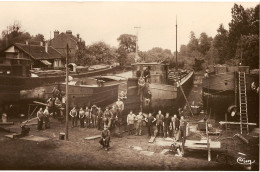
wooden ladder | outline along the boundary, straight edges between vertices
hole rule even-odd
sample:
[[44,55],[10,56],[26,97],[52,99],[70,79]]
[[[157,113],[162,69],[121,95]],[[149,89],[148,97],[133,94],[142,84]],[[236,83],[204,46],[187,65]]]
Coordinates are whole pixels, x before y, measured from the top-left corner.
[[[246,85],[246,83],[245,72],[239,72],[239,96],[240,112],[240,126],[241,134],[243,134],[243,130],[245,129],[247,130],[247,134],[249,134],[248,118],[247,103]],[[241,124],[243,123],[248,123],[246,124]]]

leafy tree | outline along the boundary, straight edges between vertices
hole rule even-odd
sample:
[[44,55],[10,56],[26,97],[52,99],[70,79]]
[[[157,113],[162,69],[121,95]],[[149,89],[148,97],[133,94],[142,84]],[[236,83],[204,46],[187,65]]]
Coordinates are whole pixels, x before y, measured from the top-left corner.
[[119,48],[123,48],[125,49],[127,53],[134,52],[135,52],[136,48],[136,36],[128,34],[123,34],[119,36],[120,37],[116,39],[119,41]]
[[111,47],[105,43],[101,41],[102,42],[97,42],[90,45],[86,47],[84,43],[81,44],[83,45],[79,45],[79,48],[76,53],[76,59],[77,64],[90,65],[99,64],[101,63],[106,64],[110,64],[116,61],[117,59],[116,49]]
[[199,41],[199,45],[198,49],[199,47],[199,52],[203,54],[203,55],[207,55],[205,54],[209,51],[211,44],[212,39],[211,37],[207,37],[209,36],[204,32],[203,31],[200,35]]
[[27,40],[29,40],[31,39],[31,35],[27,32],[22,31],[21,28],[22,28],[20,23],[16,21],[11,25],[7,27],[7,29],[2,31],[2,39],[0,41],[0,45],[1,45],[0,49],[3,49],[8,46],[14,43],[23,43]]
[[199,42],[195,35],[195,34],[192,30],[190,33],[190,40],[187,46],[188,48],[188,53],[190,54],[194,51],[198,51],[199,47],[198,49],[199,45]]
[[232,19],[230,23],[229,24],[229,45],[231,58],[234,58],[237,46],[238,41],[239,41],[241,36],[244,35],[248,35],[250,32],[250,25],[249,10],[245,10],[243,6],[242,5],[234,4],[233,8],[231,9]]
[[126,65],[127,58],[126,60],[128,54],[124,47],[123,48],[122,46],[118,48],[117,51],[118,57],[118,61],[121,67],[122,66]]
[[256,33],[255,35],[243,35],[239,41],[238,44],[239,45],[237,49],[237,54],[236,54],[238,59],[240,59],[240,61],[242,64],[243,65],[247,65],[254,69],[257,68],[259,68],[259,37]]
[[223,64],[224,63],[230,58],[229,42],[228,31],[224,28],[223,24],[220,24],[219,28],[217,30],[217,34],[214,39],[213,42],[211,50],[212,56],[214,59],[213,61],[217,63]]
[[118,55],[118,60],[120,65],[122,66],[126,65],[127,59],[128,54],[134,52],[135,52],[136,48],[136,36],[128,34],[123,34],[118,37],[120,38],[117,38],[118,43],[119,41],[119,46],[116,52]]
[[45,38],[44,40],[44,35],[40,34],[36,34],[38,35],[33,36],[30,41],[33,42],[39,43],[40,42],[44,42]]

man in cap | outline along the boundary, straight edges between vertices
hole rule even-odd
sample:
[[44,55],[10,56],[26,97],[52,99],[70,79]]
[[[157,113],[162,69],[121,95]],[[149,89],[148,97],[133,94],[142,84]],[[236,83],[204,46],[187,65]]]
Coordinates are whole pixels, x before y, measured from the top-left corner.
[[141,136],[142,130],[143,120],[143,116],[142,112],[138,112],[140,113],[136,116],[136,122],[137,120],[136,127],[136,135],[137,135]]
[[103,118],[104,125],[108,125],[107,126],[109,129],[111,127],[111,123],[113,115],[109,109],[109,107],[106,107],[106,109],[103,114],[104,117]]
[[137,95],[140,95],[141,91],[142,93],[145,86],[145,80],[143,76],[141,76],[138,80],[138,91]]
[[38,130],[42,130],[43,123],[44,117],[43,111],[41,107],[37,113],[38,124],[37,129]]
[[84,124],[85,112],[82,107],[81,109],[80,107],[79,116],[80,124],[80,128],[84,128]]
[[132,109],[129,114],[127,116],[127,121],[128,129],[128,133],[129,135],[132,134],[132,130],[134,129],[134,125],[136,116],[132,111]]
[[163,134],[163,123],[164,117],[162,113],[161,114],[161,110],[159,110],[157,115],[156,116],[156,124],[159,136],[161,134]]
[[146,118],[145,119],[146,123],[147,122],[148,135],[151,136],[152,136],[153,130],[153,124],[156,120],[157,119],[153,117],[151,113],[148,114],[150,115]]
[[70,111],[70,115],[72,119],[72,128],[76,127],[77,125],[77,112],[76,107],[72,107],[74,108]]
[[97,114],[97,119],[96,117],[97,121],[96,124],[97,122],[97,129],[100,130],[101,130],[102,126],[101,123],[102,125],[102,120],[103,112],[99,106]]
[[163,121],[164,135],[165,138],[170,136],[170,128],[171,118],[169,117],[169,113],[167,112],[165,117]]
[[43,113],[44,115],[45,129],[51,128],[50,127],[50,121],[49,117],[50,119],[50,114],[48,108],[48,107],[47,105]]
[[104,125],[104,129],[101,134],[101,138],[99,142],[103,147],[107,151],[110,146],[109,144],[110,140],[110,131],[108,130],[108,126],[106,125]]

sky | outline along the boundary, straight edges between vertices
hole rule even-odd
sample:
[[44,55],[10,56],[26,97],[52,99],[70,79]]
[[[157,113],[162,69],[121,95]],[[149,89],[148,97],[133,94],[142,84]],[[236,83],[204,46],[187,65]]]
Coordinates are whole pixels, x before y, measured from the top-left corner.
[[[57,30],[61,32],[65,32],[70,29],[75,36],[78,32],[81,38],[85,41],[87,45],[100,41],[103,41],[112,46],[118,46],[117,38],[122,34],[136,34],[134,27],[142,27],[138,30],[139,46],[139,50],[146,51],[154,47],[159,47],[175,51],[176,41],[176,17],[177,15],[178,33],[178,51],[181,44],[187,44],[189,41],[190,32],[194,31],[197,38],[203,31],[209,36],[214,37],[221,22],[227,30],[228,24],[231,20],[231,12],[234,2],[0,2],[0,31],[2,32],[7,26],[12,24],[16,21],[19,21],[23,30],[29,32],[32,36],[40,33],[44,35],[45,39],[53,38],[53,31]],[[235,2],[246,8],[255,7],[258,2]]]

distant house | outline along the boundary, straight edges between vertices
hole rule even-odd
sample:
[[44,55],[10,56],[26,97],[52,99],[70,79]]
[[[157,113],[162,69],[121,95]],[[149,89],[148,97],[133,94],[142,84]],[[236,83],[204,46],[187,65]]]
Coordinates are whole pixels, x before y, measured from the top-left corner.
[[67,30],[66,33],[62,32],[63,33],[59,33],[59,31],[54,31],[54,38],[50,40],[50,45],[56,49],[65,56],[66,56],[66,47],[68,43],[68,45],[70,50],[69,54],[69,58],[68,61],[71,62],[75,62],[75,55],[77,50],[81,47],[80,45],[86,46],[85,45],[84,41],[82,41],[78,33],[77,36],[74,36],[70,30]]
[[38,45],[32,45],[27,42],[26,44],[16,43],[11,45],[2,51],[0,55],[0,74],[5,72],[8,71],[15,75],[19,75],[26,76],[28,75],[30,69],[35,68],[63,68],[65,64],[65,57],[58,51],[51,46],[50,45],[49,47],[47,42],[44,46],[42,42]]

